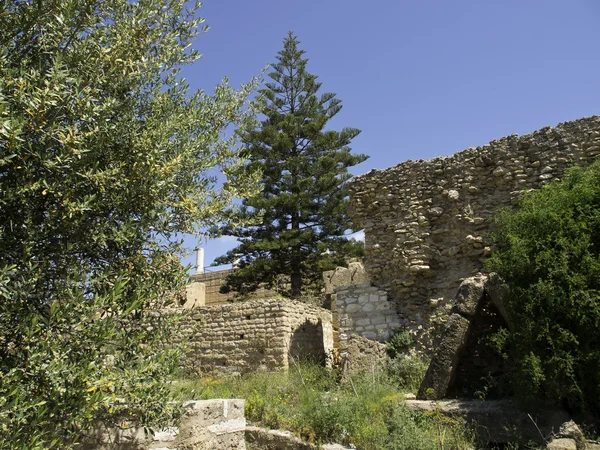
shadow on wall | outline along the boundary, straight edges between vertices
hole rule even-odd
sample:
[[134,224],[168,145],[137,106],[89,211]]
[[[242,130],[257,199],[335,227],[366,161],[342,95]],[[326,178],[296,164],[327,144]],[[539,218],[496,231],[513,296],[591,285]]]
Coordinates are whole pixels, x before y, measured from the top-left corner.
[[290,340],[289,355],[295,360],[312,361],[321,364],[325,364],[327,356],[325,350],[323,332],[323,325],[321,320],[315,323],[307,319],[304,323],[299,326],[292,334]]

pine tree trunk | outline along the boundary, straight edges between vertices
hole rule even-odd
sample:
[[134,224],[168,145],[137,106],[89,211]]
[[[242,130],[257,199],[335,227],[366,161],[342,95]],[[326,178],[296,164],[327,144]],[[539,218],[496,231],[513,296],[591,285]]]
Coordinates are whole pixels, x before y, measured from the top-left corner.
[[299,267],[298,268],[298,269],[293,271],[291,275],[291,297],[295,299],[296,298],[298,298],[301,294],[302,282],[301,275]]
[[[300,249],[298,248],[292,248],[291,269],[291,296],[293,299],[300,297],[302,288],[301,264]],[[299,233],[300,229],[299,214],[294,212],[291,218],[291,223],[292,229]],[[294,180],[294,185],[293,192],[296,185],[294,175],[292,175]]]

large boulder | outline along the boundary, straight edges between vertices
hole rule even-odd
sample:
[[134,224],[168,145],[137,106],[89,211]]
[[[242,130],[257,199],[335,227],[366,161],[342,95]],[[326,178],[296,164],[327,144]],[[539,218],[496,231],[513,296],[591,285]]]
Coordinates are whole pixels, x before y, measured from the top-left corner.
[[484,290],[487,279],[487,277],[483,275],[468,278],[462,282],[456,295],[452,312],[460,315],[470,320],[474,318],[481,300],[484,294]]

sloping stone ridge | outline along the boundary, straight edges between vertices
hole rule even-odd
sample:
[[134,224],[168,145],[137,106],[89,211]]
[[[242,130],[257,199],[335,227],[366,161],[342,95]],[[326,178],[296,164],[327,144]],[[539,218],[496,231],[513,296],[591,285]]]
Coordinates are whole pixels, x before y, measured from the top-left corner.
[[462,280],[480,271],[485,257],[490,251],[486,237],[493,213],[499,208],[514,205],[523,191],[538,188],[549,181],[561,178],[567,168],[575,164],[587,165],[600,155],[600,117],[595,116],[560,124],[554,128],[548,127],[523,136],[512,135],[479,147],[470,148],[447,157],[438,157],[430,160],[408,161],[384,170],[374,170],[350,180],[350,214],[357,225],[365,229],[365,267],[373,284],[388,293],[389,299],[396,303],[403,325],[415,333],[423,349],[431,348],[432,338],[441,327],[448,312],[446,308]]
[[187,317],[182,338],[188,340],[190,351],[186,359],[186,367],[199,372],[213,372],[233,374],[256,370],[288,369],[292,358],[303,358],[324,361],[333,351],[332,321],[331,312],[324,309],[285,299],[266,299],[261,300],[220,305],[211,305],[193,309]]
[[238,399],[216,399],[214,400],[190,401],[183,404],[184,412],[180,428],[172,427],[150,433],[142,427],[136,427],[112,429],[99,429],[90,435],[85,443],[79,446],[79,450],[111,450],[115,449],[130,450],[209,450],[217,449],[228,450],[246,450],[245,439],[246,421],[244,413],[244,400]]
[[[487,299],[491,298],[491,303],[501,307],[495,309],[504,311],[503,302],[504,290],[497,274],[479,275],[467,279],[462,282],[457,292],[450,316],[444,327],[439,345],[437,347],[421,385],[417,397],[419,399],[442,399],[446,396],[456,376],[460,358],[466,356],[464,351],[474,323]],[[504,323],[509,323],[509,317],[503,316]],[[485,366],[484,361],[478,361],[478,366]],[[474,372],[473,368],[466,372]],[[485,331],[490,331],[488,326]]]

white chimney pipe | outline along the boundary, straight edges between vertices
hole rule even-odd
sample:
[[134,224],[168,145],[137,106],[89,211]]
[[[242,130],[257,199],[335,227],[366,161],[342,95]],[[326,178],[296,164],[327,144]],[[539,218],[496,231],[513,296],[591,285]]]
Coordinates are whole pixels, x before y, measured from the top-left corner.
[[204,248],[198,248],[196,252],[196,274],[200,274],[204,273]]

